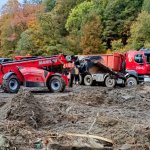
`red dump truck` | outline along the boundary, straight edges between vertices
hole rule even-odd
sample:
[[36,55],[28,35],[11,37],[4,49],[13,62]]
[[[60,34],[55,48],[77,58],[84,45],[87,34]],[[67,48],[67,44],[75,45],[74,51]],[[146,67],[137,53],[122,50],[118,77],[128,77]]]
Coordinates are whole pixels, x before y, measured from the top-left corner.
[[[131,86],[136,85],[140,82],[150,81],[150,51],[146,50],[134,51],[136,50],[132,51],[128,51],[128,52],[124,54],[118,53],[101,55],[100,54],[98,59],[98,55],[83,56],[78,56],[80,59],[80,83],[87,85],[91,85],[94,83],[104,83],[108,87],[113,87],[117,84],[115,83],[122,84],[126,84],[127,86]],[[95,72],[90,72],[89,68],[90,64],[90,62],[88,65],[88,63],[90,59],[91,59],[93,63],[96,59],[100,60],[99,67],[101,69]]]

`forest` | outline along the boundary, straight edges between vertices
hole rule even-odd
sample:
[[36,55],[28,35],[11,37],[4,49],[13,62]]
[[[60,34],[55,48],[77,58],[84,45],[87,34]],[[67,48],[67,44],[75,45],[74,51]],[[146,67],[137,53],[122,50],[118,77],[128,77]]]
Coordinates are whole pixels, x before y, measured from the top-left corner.
[[1,8],[0,27],[0,57],[12,57],[16,55],[44,55],[42,56],[50,55],[54,55],[62,53],[70,55],[71,54],[90,54],[111,53],[116,51],[123,52],[133,49],[138,50],[143,47],[150,47],[150,0],[24,0],[22,4],[17,0],[10,0]]

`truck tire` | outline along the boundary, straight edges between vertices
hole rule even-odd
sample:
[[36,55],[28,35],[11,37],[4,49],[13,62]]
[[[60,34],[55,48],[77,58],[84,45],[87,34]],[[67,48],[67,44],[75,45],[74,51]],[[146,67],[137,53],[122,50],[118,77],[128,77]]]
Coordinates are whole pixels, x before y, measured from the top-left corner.
[[116,83],[116,80],[111,78],[112,77],[108,76],[105,78],[105,83],[106,87],[111,88],[115,87]]
[[132,87],[137,85],[138,83],[136,78],[134,77],[128,77],[126,81],[126,86],[128,87]]
[[83,77],[80,73],[79,76],[79,83],[80,85],[84,85],[84,82]]
[[9,79],[3,79],[2,86],[2,90],[3,88],[4,92],[9,93],[17,93],[19,91],[20,87],[20,83],[16,75],[11,75],[11,76],[7,78]]
[[48,80],[47,86],[50,91],[54,93],[61,92],[63,92],[64,91],[66,86],[64,81],[61,77],[57,76],[53,76],[50,80]]
[[84,84],[87,86],[91,86],[93,83],[93,79],[91,75],[87,74],[86,76],[85,74],[84,80]]

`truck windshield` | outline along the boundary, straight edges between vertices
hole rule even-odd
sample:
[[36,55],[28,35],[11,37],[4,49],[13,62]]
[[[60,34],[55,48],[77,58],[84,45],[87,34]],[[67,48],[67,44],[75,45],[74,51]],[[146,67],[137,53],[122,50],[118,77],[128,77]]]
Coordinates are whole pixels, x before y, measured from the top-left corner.
[[148,64],[150,64],[150,54],[145,54],[146,62]]

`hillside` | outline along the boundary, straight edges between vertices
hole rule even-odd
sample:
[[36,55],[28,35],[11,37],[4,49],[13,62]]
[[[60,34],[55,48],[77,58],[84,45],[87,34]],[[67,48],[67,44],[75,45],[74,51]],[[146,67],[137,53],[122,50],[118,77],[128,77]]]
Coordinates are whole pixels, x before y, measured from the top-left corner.
[[150,45],[150,1],[148,0],[86,0],[24,0],[22,4],[19,3],[18,0],[8,0],[7,4],[3,6],[1,11],[0,28],[0,55],[5,57],[17,55],[25,55],[29,54],[34,55],[49,55],[61,53],[70,54],[81,54],[106,53],[116,51],[126,51],[130,49],[139,49],[142,47],[149,47]]

